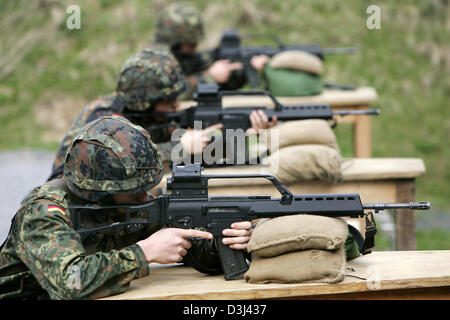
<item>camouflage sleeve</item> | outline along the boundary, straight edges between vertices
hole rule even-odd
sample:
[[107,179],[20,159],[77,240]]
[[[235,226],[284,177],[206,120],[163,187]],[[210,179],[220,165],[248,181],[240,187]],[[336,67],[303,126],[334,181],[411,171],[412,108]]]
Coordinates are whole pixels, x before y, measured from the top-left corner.
[[29,269],[39,283],[48,293],[52,299],[81,299],[96,298],[120,293],[125,291],[132,280],[149,274],[149,268],[141,248],[137,245],[132,245],[121,250],[114,250],[107,252],[100,252],[90,255],[86,254],[78,234],[72,229],[69,214],[62,206],[47,200],[39,199],[30,204],[23,217],[19,232],[18,248],[17,252],[21,259]]
[[163,165],[166,171],[170,172],[172,167],[172,163],[181,163],[186,155],[184,154],[183,147],[179,141],[171,141],[158,144],[159,150],[161,154],[161,158],[163,163]]

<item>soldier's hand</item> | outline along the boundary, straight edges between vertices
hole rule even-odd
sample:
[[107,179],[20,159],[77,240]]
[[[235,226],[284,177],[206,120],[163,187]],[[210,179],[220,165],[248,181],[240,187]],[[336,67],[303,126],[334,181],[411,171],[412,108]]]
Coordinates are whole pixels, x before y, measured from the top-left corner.
[[256,110],[258,111],[252,111],[249,117],[252,126],[251,128],[247,130],[247,134],[257,134],[259,133],[261,129],[267,129],[277,124],[277,118],[275,115],[272,119],[272,121],[270,121],[264,111],[260,110]]
[[251,66],[256,70],[259,71],[263,70],[266,64],[269,60],[270,59],[269,56],[262,54],[260,55],[256,55],[251,58],[250,61]]
[[188,238],[195,238],[212,239],[212,234],[208,232],[193,229],[165,228],[167,229],[162,229],[156,232],[146,239],[138,242],[137,244],[141,247],[144,252],[147,262],[150,263],[154,262],[162,264],[175,263],[180,262],[187,253],[187,251],[192,245]]
[[231,225],[231,229],[224,229],[222,233],[225,236],[222,241],[224,245],[229,245],[233,249],[241,250],[245,250],[246,248],[252,232],[252,223],[249,221],[244,221],[242,222],[236,222]]
[[197,154],[202,152],[211,141],[211,137],[215,131],[220,129],[224,126],[221,124],[216,124],[201,130],[187,130],[185,134],[179,139],[183,147],[184,151],[185,151],[191,154]]
[[215,62],[208,68],[207,73],[218,83],[223,83],[227,82],[231,74],[234,70],[242,69],[243,65],[241,62],[234,62],[232,63],[228,60],[218,60]]

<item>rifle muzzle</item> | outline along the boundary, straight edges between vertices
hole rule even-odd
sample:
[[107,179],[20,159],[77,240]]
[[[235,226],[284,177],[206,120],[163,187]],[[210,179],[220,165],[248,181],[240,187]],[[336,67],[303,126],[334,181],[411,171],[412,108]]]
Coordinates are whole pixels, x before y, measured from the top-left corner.
[[431,204],[427,201],[428,202],[419,202],[399,203],[395,203],[389,204],[383,203],[365,204],[363,205],[363,209],[373,210],[378,211],[380,211],[388,209],[402,209],[423,210],[427,210],[431,208]]

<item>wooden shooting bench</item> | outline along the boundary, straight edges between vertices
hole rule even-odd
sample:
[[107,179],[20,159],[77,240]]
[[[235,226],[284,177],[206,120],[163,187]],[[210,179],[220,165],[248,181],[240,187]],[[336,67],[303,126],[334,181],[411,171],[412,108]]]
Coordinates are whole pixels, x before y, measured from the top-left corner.
[[[279,102],[285,105],[325,104],[329,104],[334,111],[343,110],[365,110],[369,109],[371,104],[375,102],[377,98],[377,94],[375,89],[370,87],[361,87],[354,90],[337,90],[325,89],[320,95],[299,97],[276,97]],[[343,117],[336,117],[337,123],[351,123],[353,126],[353,143],[354,157],[363,158],[367,158],[371,156],[371,123],[369,115],[351,115]],[[272,102],[268,96],[225,96],[222,100],[223,107],[261,106],[274,107]],[[184,109],[196,105],[195,101],[181,101],[179,109]]]
[[[280,182],[286,185],[291,192],[295,194],[338,193],[359,193],[363,203],[389,202],[410,202],[415,201],[415,179],[425,173],[425,167],[422,159],[412,158],[352,158],[344,159],[341,166],[343,180],[338,183],[333,183],[315,180],[290,183]],[[208,184],[208,195],[270,195],[277,198],[281,197],[278,191],[267,179],[250,179],[211,179]],[[396,209],[396,250],[416,250],[416,228],[415,211],[408,209]],[[259,165],[248,165],[246,166],[231,166],[204,170],[201,174],[272,174],[267,168]],[[167,175],[162,180],[158,187],[165,191]],[[363,230],[365,227],[363,219],[358,219],[358,229]],[[421,214],[427,214],[426,210]]]
[[450,299],[450,250],[434,251],[381,251],[362,256],[348,262],[346,268],[346,276],[343,282],[332,284],[321,283],[299,284],[250,284],[242,280],[225,281],[222,275],[212,276],[203,274],[190,267],[178,265],[150,265],[150,275],[140,279],[132,281],[130,287],[125,293],[105,298],[109,300],[144,300],[179,299],[188,300],[213,299],[226,300],[249,299]]

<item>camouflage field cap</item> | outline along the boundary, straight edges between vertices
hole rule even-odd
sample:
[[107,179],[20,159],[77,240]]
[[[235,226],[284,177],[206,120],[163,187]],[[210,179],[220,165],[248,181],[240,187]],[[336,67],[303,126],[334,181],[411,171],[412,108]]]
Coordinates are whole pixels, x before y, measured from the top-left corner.
[[187,89],[187,81],[178,62],[171,53],[159,50],[147,48],[132,56],[124,63],[120,72],[116,91],[128,109],[136,111],[142,111],[148,109],[155,103],[166,100],[171,100],[175,99]]
[[160,154],[156,145],[151,141],[149,133],[141,127],[133,124],[121,116],[104,116],[85,125],[73,141],[66,154],[64,170],[64,177],[70,190],[78,196],[91,201],[99,201],[106,196],[119,193],[137,193],[147,191],[154,187],[162,180],[163,170]]
[[200,14],[194,7],[186,3],[175,3],[168,6],[161,11],[156,26],[155,35],[156,41],[167,44],[171,46],[184,43],[191,44],[195,44],[201,41],[204,36],[204,32],[203,25]]

